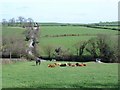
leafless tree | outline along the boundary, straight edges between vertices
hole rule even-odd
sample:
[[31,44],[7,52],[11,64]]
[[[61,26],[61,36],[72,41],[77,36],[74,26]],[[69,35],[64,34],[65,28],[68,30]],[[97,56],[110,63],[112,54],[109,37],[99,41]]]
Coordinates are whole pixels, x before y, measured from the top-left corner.
[[26,46],[24,40],[23,40],[19,37],[16,36],[12,37],[5,37],[5,35],[2,39],[3,41],[2,45],[2,49],[3,55],[6,53],[10,55],[10,57],[11,59],[11,56],[15,56],[20,57],[24,56],[25,58],[26,52]]
[[28,23],[32,24],[34,21],[32,18],[29,18],[27,19]]
[[53,46],[51,45],[46,45],[48,46],[44,46],[44,51],[48,57],[49,58],[51,58],[53,54]]
[[2,25],[6,25],[7,24],[7,20],[6,19],[2,19]]
[[20,16],[18,18],[20,25],[21,26],[23,26],[26,22],[27,21],[24,17]]
[[15,18],[13,18],[9,20],[9,26],[14,26],[15,24]]

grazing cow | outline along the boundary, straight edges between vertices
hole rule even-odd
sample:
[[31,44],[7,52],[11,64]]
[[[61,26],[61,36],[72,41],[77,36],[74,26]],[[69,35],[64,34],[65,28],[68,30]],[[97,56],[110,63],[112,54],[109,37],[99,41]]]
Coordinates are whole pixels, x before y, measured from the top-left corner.
[[79,66],[79,63],[76,63],[76,66]]
[[41,62],[40,58],[37,57],[36,60],[36,65],[40,64],[39,65],[42,63]]
[[62,64],[60,63],[54,63],[54,65],[59,66]]
[[68,67],[69,66],[73,65],[71,63],[67,63]]
[[78,66],[85,66],[82,64],[78,64]]
[[83,64],[76,63],[76,66],[86,66],[86,64],[81,63]]
[[86,64],[83,64],[83,66],[86,66]]
[[76,67],[76,65],[74,64],[70,65],[73,67]]
[[50,64],[47,66],[51,68],[55,67],[55,64]]
[[62,64],[59,66],[64,67],[68,66],[66,65],[68,64]]

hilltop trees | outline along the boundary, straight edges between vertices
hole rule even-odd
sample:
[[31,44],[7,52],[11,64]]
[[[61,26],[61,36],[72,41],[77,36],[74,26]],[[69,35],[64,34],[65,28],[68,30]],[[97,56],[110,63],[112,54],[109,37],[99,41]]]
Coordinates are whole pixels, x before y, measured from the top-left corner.
[[25,27],[27,23],[31,25],[34,21],[32,18],[24,18],[23,16],[19,16],[17,19],[13,18],[9,19],[10,20],[2,19],[2,25],[3,25],[6,26],[4,25],[12,26],[16,26]]
[[9,20],[8,26],[14,26],[16,22],[15,23],[15,18],[13,18]]
[[8,23],[6,19],[2,19],[2,25],[7,25],[7,23]]

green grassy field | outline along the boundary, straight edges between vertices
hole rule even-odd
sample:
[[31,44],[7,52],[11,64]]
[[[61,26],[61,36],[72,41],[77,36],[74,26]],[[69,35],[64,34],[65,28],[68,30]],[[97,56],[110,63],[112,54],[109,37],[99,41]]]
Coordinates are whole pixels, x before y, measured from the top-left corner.
[[[100,64],[99,63],[91,62],[86,63],[87,65],[88,66],[80,67],[69,67],[71,66],[64,67],[60,67],[58,66],[54,68],[48,68],[48,64],[54,63],[55,62],[51,62],[47,61],[48,62],[42,62],[40,66],[35,66],[35,62],[19,62],[12,64],[6,64],[2,66],[3,70],[2,77],[2,84],[3,88],[117,88],[118,82],[118,64],[113,63],[111,64],[104,63]],[[60,63],[64,63],[66,62],[62,62]],[[76,63],[74,62],[73,62],[71,63]]]
[[99,34],[109,34],[107,35],[112,34],[112,35],[117,34],[117,31],[102,29],[90,28],[79,26],[42,26],[41,29],[41,36],[48,35],[54,35],[59,34],[57,35],[66,34],[82,34],[80,35],[84,34],[88,34],[92,35]]
[[5,36],[9,36],[7,37],[12,36],[19,36],[24,37],[23,31],[24,33],[25,29],[20,27],[2,27],[2,32],[3,38]]
[[[47,65],[54,62],[44,62],[39,66],[35,66],[35,62],[16,62],[18,63],[11,64],[7,64],[2,66],[3,68],[3,79],[3,88],[115,88],[117,87],[118,79],[118,64],[113,63],[111,64],[104,63],[100,64],[92,62],[88,62],[86,67],[67,67],[61,68],[63,67],[48,68]],[[90,28],[78,26],[41,26],[40,32],[39,34],[41,38],[39,38],[39,42],[41,42],[37,45],[40,47],[40,54],[43,55],[45,54],[43,48],[44,50],[44,46],[51,45],[55,47],[57,47],[61,46],[66,48],[70,48],[70,50],[74,53],[75,53],[74,44],[80,41],[83,41],[88,40],[93,37],[96,37],[97,34],[106,34],[115,37],[117,37],[118,31],[108,30],[104,29],[100,29]],[[3,37],[6,36],[19,36],[23,38],[23,40],[25,39],[25,35],[22,33],[26,30],[24,28],[16,27],[2,27],[2,33]],[[80,34],[80,36],[75,36],[57,37],[43,37],[46,35],[62,35],[64,34]],[[89,35],[84,35],[87,34]]]
[[[50,45],[54,47],[60,47],[69,48],[71,52],[75,53],[73,52],[75,52],[74,44],[75,44],[81,41],[86,41],[92,38],[92,37],[96,37],[98,33],[99,34],[105,34],[110,36],[114,36],[117,37],[118,31],[109,30],[103,29],[90,28],[79,26],[42,26],[40,27],[39,36],[40,36],[39,41],[40,42],[38,46],[40,49],[40,54],[42,55],[46,55],[44,51],[45,46],[49,46]],[[2,33],[4,38],[4,36],[19,36],[23,38],[24,39],[25,39],[25,35],[23,34],[25,30],[24,28],[16,27],[3,27]],[[81,36],[74,36],[58,37],[45,37],[43,36],[50,35],[62,35],[65,34],[78,34]]]

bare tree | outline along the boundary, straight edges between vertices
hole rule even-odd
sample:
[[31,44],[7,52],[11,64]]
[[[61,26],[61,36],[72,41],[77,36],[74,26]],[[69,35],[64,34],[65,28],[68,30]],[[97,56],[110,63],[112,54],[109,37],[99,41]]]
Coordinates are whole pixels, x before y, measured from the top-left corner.
[[27,19],[28,23],[32,24],[34,21],[32,18],[29,18]]
[[2,25],[6,25],[7,24],[7,20],[6,19],[2,19]]
[[26,23],[26,19],[24,17],[20,16],[18,18],[20,25],[21,26],[22,26]]
[[51,56],[52,58],[53,52],[53,46],[52,45],[48,45],[44,47],[44,51],[50,60]]
[[9,53],[10,59],[13,55],[15,57],[19,57],[26,56],[26,46],[24,40],[23,40],[19,37],[13,36],[15,37],[5,37],[1,38],[3,39],[2,47],[2,51],[3,53],[1,54],[5,55],[6,52],[8,56]]
[[13,18],[9,20],[9,26],[14,26],[15,24],[15,18]]

